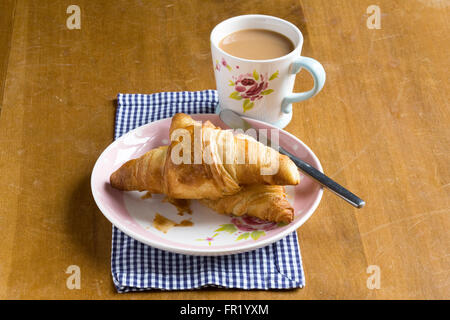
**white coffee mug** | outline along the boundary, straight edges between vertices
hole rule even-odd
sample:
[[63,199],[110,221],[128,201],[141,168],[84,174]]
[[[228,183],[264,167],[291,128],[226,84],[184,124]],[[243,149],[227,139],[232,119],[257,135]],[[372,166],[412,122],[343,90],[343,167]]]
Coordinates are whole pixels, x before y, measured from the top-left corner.
[[[292,103],[302,101],[312,97],[320,91],[325,83],[326,75],[322,65],[314,59],[301,56],[301,52],[303,41],[303,36],[299,29],[291,23],[276,17],[264,15],[243,15],[228,19],[218,24],[212,31],[210,36],[212,57],[219,100],[218,113],[223,108],[232,110],[242,115],[270,123],[280,128],[287,126],[292,117]],[[295,47],[293,51],[286,55],[278,58],[265,60],[251,60],[233,56],[225,52],[219,46],[220,41],[229,34],[243,29],[263,29],[278,32],[291,40]],[[314,80],[314,87],[309,92],[293,93],[296,74],[303,68],[310,72]]]

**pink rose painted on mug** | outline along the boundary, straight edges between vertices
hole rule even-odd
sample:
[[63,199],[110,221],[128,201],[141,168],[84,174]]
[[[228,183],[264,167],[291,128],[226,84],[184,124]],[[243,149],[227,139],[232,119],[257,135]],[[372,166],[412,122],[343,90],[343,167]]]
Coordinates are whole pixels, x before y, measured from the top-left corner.
[[[258,73],[255,69],[252,73],[244,73],[237,76],[232,76],[232,80],[229,80],[229,85],[234,87],[234,91],[229,96],[231,99],[243,101],[242,107],[244,113],[254,107],[256,102],[265,96],[270,94],[275,91],[269,88],[269,82],[275,79],[280,75],[278,70],[269,77],[267,73]],[[220,72],[223,66],[231,72],[233,68],[223,57],[220,62],[216,59],[215,64],[215,70]],[[236,69],[239,69],[239,66],[235,66]]]
[[267,74],[259,73],[254,69],[253,73],[249,73],[241,74],[238,76],[233,76],[229,83],[230,86],[234,86],[234,90],[229,97],[235,100],[243,100],[243,112],[250,110],[255,106],[255,102],[262,99],[265,96],[270,94],[275,91],[269,88],[269,81],[270,81],[278,77],[278,71],[274,72],[269,78]]

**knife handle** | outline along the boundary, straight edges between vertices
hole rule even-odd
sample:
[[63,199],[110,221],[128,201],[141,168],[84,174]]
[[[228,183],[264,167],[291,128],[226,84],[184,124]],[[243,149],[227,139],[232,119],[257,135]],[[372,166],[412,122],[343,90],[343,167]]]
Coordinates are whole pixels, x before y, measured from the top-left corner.
[[327,188],[335,194],[352,205],[357,208],[361,208],[365,205],[365,201],[361,199],[357,196],[333,180],[306,162],[291,154],[281,147],[279,147],[279,152],[286,155],[296,164],[299,169],[318,182],[323,186]]

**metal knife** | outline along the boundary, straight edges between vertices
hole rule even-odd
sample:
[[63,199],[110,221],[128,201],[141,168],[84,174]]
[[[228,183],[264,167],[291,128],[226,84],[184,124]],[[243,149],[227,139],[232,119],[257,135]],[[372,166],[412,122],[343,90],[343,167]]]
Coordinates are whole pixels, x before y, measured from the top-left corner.
[[[311,177],[320,184],[325,187],[338,196],[352,205],[357,208],[361,208],[365,205],[365,201],[361,199],[357,196],[318,170],[306,162],[293,155],[282,147],[279,146],[278,152],[289,157],[297,166],[300,170]],[[233,111],[228,109],[225,109],[220,112],[219,116],[222,121],[230,127],[234,129],[241,129],[245,131],[253,127],[244,119],[239,115]],[[267,145],[272,145],[268,137],[266,137]]]

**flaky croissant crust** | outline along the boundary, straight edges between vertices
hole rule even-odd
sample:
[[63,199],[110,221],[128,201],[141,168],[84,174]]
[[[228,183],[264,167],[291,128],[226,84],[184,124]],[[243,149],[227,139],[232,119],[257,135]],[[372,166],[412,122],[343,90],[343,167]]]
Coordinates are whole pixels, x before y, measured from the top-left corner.
[[[300,177],[296,166],[289,158],[245,135],[234,136],[230,130],[223,130],[216,127],[208,121],[202,124],[193,120],[189,115],[179,113],[173,117],[170,129],[171,139],[180,128],[189,134],[191,147],[188,155],[180,154],[182,139],[174,138],[168,147],[161,147],[150,151],[139,158],[128,162],[111,175],[110,181],[113,187],[124,190],[146,190],[156,193],[163,193],[172,198],[187,199],[217,199],[239,192],[242,185],[258,184],[281,185],[294,185],[299,183]],[[271,175],[262,175],[261,170],[267,167],[268,159],[278,159],[278,171]],[[177,163],[173,161],[173,156],[189,156],[191,163]],[[201,163],[195,163],[195,148],[200,146]],[[195,130],[200,130],[201,138],[201,144],[194,145],[196,137],[194,134]],[[209,162],[202,161],[208,157]],[[240,160],[245,159],[244,164]]]
[[223,214],[239,216],[246,214],[263,220],[275,222],[282,222],[289,223],[293,221],[294,215],[294,210],[288,200],[285,192],[284,187],[271,185],[249,185],[242,188],[238,193],[215,200],[202,199],[200,202],[219,213]]

